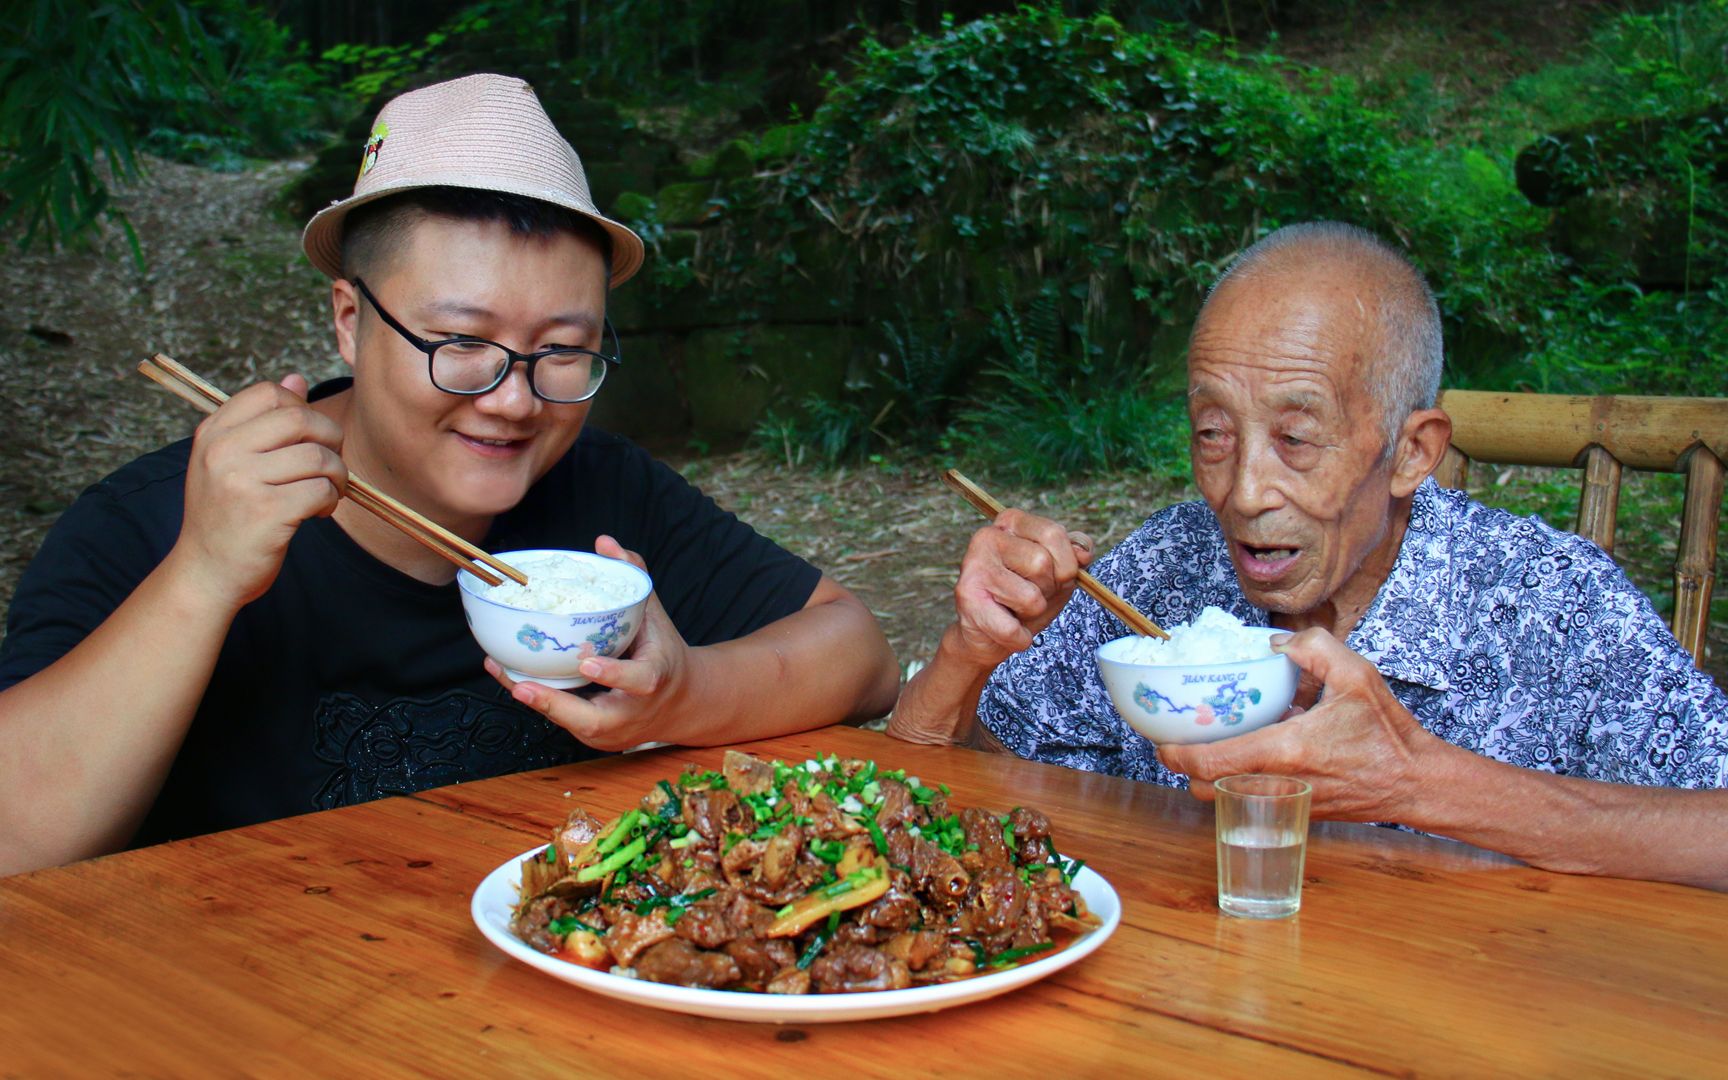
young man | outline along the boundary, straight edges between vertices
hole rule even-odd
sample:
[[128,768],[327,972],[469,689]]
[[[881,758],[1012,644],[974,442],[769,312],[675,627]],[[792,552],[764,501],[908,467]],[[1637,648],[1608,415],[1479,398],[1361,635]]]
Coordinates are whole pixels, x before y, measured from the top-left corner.
[[[138,460],[91,489],[64,515],[19,585],[0,658],[0,874],[436,785],[561,763],[651,740],[714,745],[886,712],[898,673],[874,616],[844,588],[756,534],[625,440],[583,428],[590,400],[617,362],[604,320],[607,292],[641,267],[641,240],[594,208],[577,158],[521,80],[479,74],[401,96],[379,114],[353,195],[318,213],[304,234],[308,257],[329,276],[337,347],[353,374],[309,391],[298,376],[241,390],[188,439]],[[485,549],[583,548],[643,565],[657,583],[644,628],[627,656],[584,665],[599,691],[574,694],[507,680],[468,635],[450,564],[341,498],[351,471]]]
[[914,741],[973,740],[1030,757],[1162,783],[1184,783],[1205,799],[1215,778],[1273,771],[1310,780],[1316,817],[1397,822],[1511,854],[1548,869],[1728,886],[1728,703],[1608,556],[1586,541],[1441,490],[1429,476],[1450,440],[1450,420],[1435,406],[1442,361],[1439,313],[1424,280],[1396,250],[1353,226],[1321,222],[1282,228],[1243,253],[1212,292],[1196,321],[1187,358],[1194,477],[1204,500],[1162,510],[1092,567],[1098,578],[1167,627],[1188,621],[1209,604],[1293,633],[1275,644],[1305,671],[1301,715],[1241,736],[1201,745],[1153,747],[1120,721],[1098,679],[1094,649],[1124,630],[1087,596],[1069,601],[1079,568],[1091,562],[1091,540],[1014,509],[974,536],[956,586],[957,619],[899,701],[889,732]]

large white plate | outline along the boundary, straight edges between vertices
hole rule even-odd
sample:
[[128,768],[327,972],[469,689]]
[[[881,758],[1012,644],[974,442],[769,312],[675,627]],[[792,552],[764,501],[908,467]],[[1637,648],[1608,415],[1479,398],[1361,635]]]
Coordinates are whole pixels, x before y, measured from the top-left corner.
[[1001,994],[1050,975],[1084,958],[1104,943],[1121,922],[1121,904],[1111,885],[1089,868],[1082,868],[1073,884],[1102,924],[1054,955],[1002,971],[948,983],[897,990],[846,994],[774,995],[665,985],[594,970],[539,952],[512,935],[508,925],[517,899],[521,860],[544,849],[542,844],[498,867],[483,880],[473,896],[471,910],[474,923],[491,942],[508,955],[557,978],[608,997],[679,1012],[726,1019],[778,1023],[815,1023],[859,1020],[939,1010]]

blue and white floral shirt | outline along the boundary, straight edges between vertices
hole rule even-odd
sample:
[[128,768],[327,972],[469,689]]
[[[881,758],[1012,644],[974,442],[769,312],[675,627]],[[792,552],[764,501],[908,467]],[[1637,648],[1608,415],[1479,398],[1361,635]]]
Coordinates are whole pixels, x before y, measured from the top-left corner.
[[[1417,490],[1396,565],[1346,643],[1376,666],[1395,695],[1426,729],[1459,746],[1510,764],[1601,781],[1694,788],[1728,787],[1728,699],[1680,646],[1646,599],[1604,551],[1580,537],[1478,503],[1429,479]],[[1028,651],[1012,656],[995,670],[979,701],[979,718],[995,736],[1020,756],[1172,786],[1186,782],[1157,763],[1153,748],[1119,718],[1096,672],[1095,648],[1128,632],[1090,597],[1078,592]],[[1238,585],[1224,538],[1208,506],[1194,501],[1158,513],[1091,567],[1096,576],[1163,626],[1185,623],[1213,604],[1253,625],[1267,625],[1266,613],[1249,605]]]

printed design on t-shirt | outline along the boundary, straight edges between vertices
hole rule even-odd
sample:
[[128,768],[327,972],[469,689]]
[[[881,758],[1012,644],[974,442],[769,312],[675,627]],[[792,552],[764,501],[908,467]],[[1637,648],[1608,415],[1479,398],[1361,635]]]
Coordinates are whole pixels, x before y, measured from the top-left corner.
[[314,809],[326,809],[448,784],[567,763],[589,755],[579,742],[541,716],[513,703],[458,689],[427,699],[393,698],[379,705],[352,693],[332,693],[321,699],[314,713],[314,756],[330,769],[313,798]]
[[550,646],[553,652],[566,652],[576,649],[582,657],[594,655],[614,655],[619,641],[629,635],[634,625],[623,620],[620,613],[609,614],[596,631],[582,639],[575,640],[567,644],[556,637],[531,624],[524,624],[516,636],[517,641],[532,652],[539,652]]

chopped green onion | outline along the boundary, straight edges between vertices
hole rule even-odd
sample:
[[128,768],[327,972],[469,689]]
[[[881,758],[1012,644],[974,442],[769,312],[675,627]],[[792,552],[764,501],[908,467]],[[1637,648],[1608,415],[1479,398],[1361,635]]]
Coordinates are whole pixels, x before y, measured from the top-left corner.
[[668,847],[674,850],[681,850],[702,839],[698,833],[690,832],[682,836],[676,837],[668,840]]
[[576,873],[577,882],[586,882],[599,879],[626,865],[634,859],[642,855],[646,847],[646,837],[640,837],[611,854],[600,862],[583,868]]
[[881,877],[882,871],[877,867],[864,867],[840,880],[819,890],[821,896],[825,898],[834,898],[851,891],[868,881]]
[[550,921],[547,928],[554,936],[565,937],[578,929],[598,937],[604,935],[604,931],[572,916],[564,916]]
[[719,790],[728,789],[729,785],[723,773],[712,770],[708,770],[698,773],[686,773],[680,778],[679,785],[687,789],[693,789],[699,786],[704,786],[710,790]]
[[681,810],[681,801],[670,784],[662,778],[656,785],[667,795],[667,801],[663,803],[657,812],[657,816],[664,820],[671,820],[680,816]]
[[888,852],[888,845],[884,833],[873,814],[863,816],[865,823],[871,835],[873,842],[878,853],[886,856]]
[[628,835],[642,816],[639,809],[632,809],[621,817],[617,826],[605,837],[600,841],[596,849],[596,854],[605,855],[615,849]]
[[1033,945],[1005,950],[989,960],[988,967],[995,968],[1009,966],[1036,954],[1054,948],[1054,941],[1044,941]]

